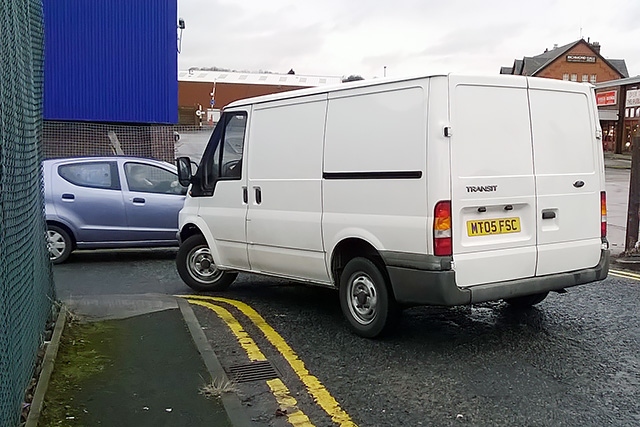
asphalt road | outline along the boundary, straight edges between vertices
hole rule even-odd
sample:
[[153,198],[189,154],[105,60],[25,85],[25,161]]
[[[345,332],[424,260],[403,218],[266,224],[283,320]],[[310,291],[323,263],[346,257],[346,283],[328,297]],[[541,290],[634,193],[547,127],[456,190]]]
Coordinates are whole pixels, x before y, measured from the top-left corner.
[[[514,311],[501,302],[454,308],[421,307],[406,310],[394,334],[387,339],[374,341],[358,338],[349,331],[340,311],[337,296],[333,291],[279,280],[241,275],[227,292],[217,295],[248,303],[274,328],[351,418],[358,426],[445,426],[450,425],[495,426],[640,426],[640,281],[611,276],[605,281],[571,289],[565,294],[551,294],[539,307],[523,312]],[[178,278],[174,264],[175,250],[145,250],[119,254],[107,251],[73,254],[69,263],[53,267],[59,298],[120,294],[186,294],[193,293]],[[306,387],[281,355],[241,313],[228,307],[266,356],[298,402],[298,406],[316,426],[333,425],[329,416],[313,402]],[[201,307],[194,307],[199,320],[225,368],[249,361],[225,323],[216,315]],[[240,394],[257,425],[286,425],[272,413],[277,404],[262,381],[239,384]]]

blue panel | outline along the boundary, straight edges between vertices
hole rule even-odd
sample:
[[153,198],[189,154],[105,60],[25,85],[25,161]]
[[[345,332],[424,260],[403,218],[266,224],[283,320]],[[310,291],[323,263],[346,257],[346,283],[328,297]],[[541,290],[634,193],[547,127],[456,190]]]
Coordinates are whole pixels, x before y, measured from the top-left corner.
[[50,120],[153,123],[177,123],[177,0],[44,0],[45,52],[44,118]]

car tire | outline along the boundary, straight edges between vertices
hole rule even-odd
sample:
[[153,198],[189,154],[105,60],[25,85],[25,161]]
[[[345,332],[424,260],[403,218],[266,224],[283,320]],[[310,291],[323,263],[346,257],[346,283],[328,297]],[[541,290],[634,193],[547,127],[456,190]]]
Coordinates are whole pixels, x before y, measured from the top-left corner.
[[547,296],[549,292],[540,293],[511,298],[505,299],[505,300],[510,306],[520,308],[526,308],[531,307],[543,301]]
[[358,257],[349,261],[341,273],[339,289],[341,308],[351,328],[357,335],[368,338],[374,338],[388,333],[396,319],[399,312],[396,302],[389,290],[388,282],[380,268],[371,260],[367,258]]
[[67,260],[73,248],[73,242],[68,232],[62,228],[54,225],[47,225],[47,247],[49,254],[50,261],[54,264],[61,264]]
[[237,276],[237,272],[225,271],[217,269],[206,240],[202,235],[198,234],[188,238],[180,245],[176,259],[177,270],[181,278],[188,286],[197,291],[221,291],[226,289],[230,286]]

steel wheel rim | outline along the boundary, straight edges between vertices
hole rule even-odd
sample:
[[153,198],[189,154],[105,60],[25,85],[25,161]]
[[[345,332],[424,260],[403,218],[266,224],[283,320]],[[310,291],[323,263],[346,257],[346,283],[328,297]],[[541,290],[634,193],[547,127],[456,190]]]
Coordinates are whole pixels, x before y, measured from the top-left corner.
[[51,260],[55,260],[60,258],[64,254],[67,244],[64,238],[61,234],[56,231],[48,230],[47,233],[47,246],[50,257]]
[[208,247],[200,247],[194,249],[189,255],[187,262],[187,265],[192,277],[197,280],[204,283],[211,283],[217,281],[222,274],[222,271],[216,268],[215,264]]
[[359,323],[363,325],[367,325],[373,322],[377,314],[378,299],[377,294],[377,290],[373,282],[370,277],[363,273],[359,273],[350,280],[348,289],[349,309],[354,319]]

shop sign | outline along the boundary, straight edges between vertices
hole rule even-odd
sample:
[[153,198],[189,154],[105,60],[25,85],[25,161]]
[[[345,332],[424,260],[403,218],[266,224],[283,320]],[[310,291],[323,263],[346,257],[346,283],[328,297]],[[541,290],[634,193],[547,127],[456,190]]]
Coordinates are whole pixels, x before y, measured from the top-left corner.
[[590,63],[595,63],[596,61],[596,56],[576,55],[567,55],[566,60],[567,58],[567,62],[571,62]]
[[617,103],[617,91],[613,90],[611,91],[596,93],[597,106],[603,106],[616,105]]
[[625,111],[625,118],[629,118],[634,119],[640,118],[640,107],[634,107],[630,108],[626,108]]
[[640,90],[628,90],[626,93],[626,102],[625,106],[628,107],[640,106]]

